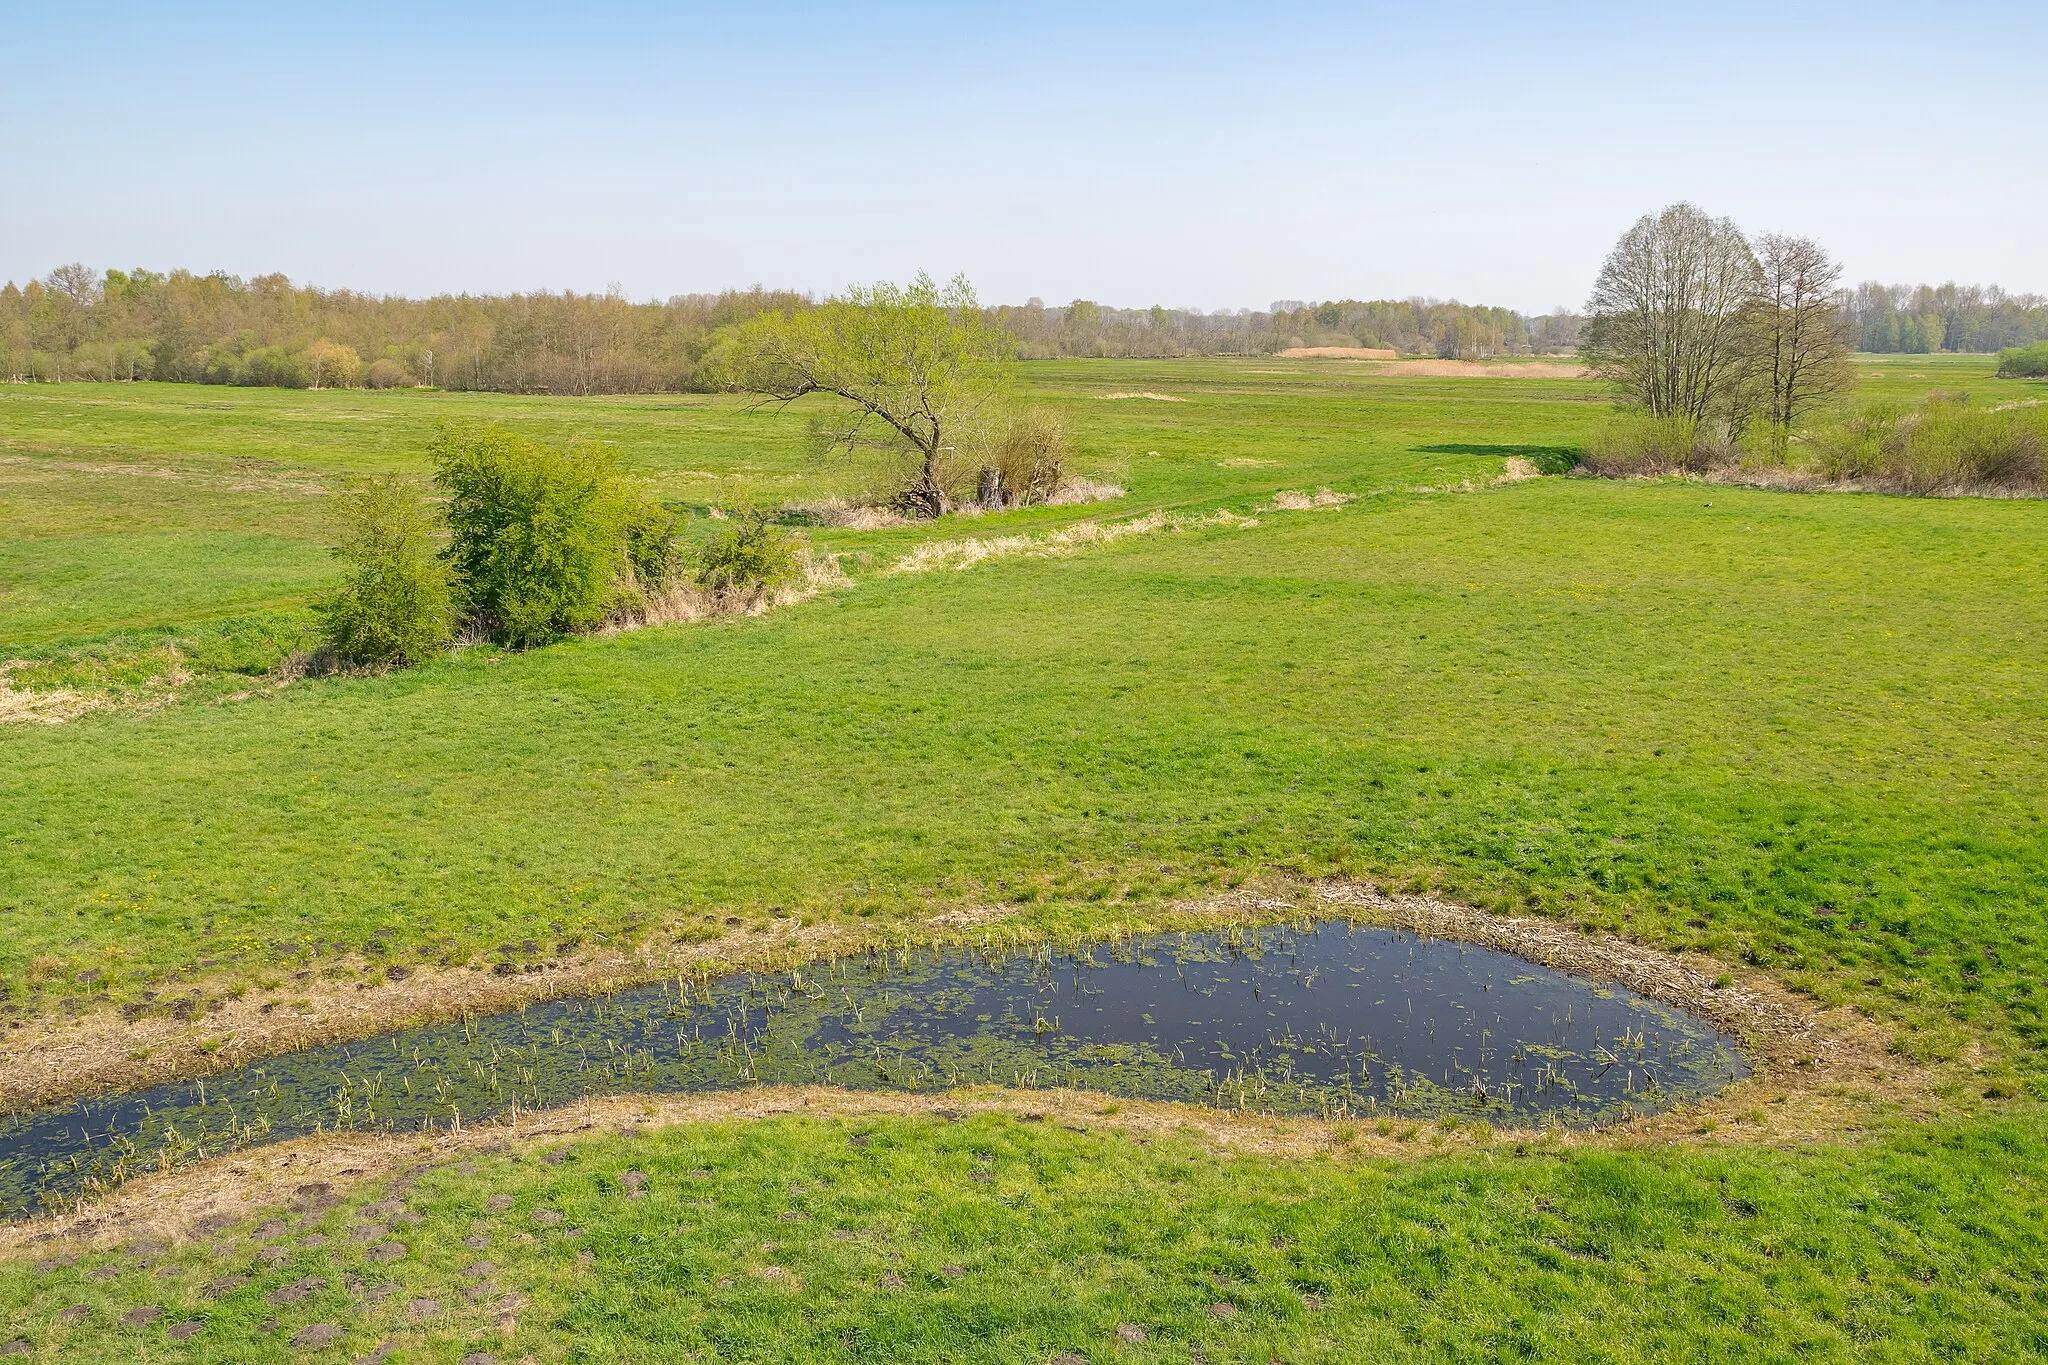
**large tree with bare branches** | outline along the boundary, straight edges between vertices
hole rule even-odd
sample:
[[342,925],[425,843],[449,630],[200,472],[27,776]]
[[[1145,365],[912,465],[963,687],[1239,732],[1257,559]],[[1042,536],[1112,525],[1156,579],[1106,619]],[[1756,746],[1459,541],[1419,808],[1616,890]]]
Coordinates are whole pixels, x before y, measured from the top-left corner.
[[1746,238],[1729,218],[1714,219],[1692,204],[1681,202],[1638,221],[1619,241],[1603,266],[1588,307],[1581,355],[1593,370],[1617,383],[1627,398],[1653,415],[1700,423],[1714,417],[1741,415],[1750,360],[1747,332],[1756,291],[1757,263]]
[[811,394],[830,394],[844,401],[843,416],[831,432],[836,442],[850,448],[877,424],[906,446],[912,458],[896,502],[907,512],[935,518],[948,510],[951,465],[999,410],[1007,387],[1014,340],[988,319],[963,276],[941,288],[922,273],[907,286],[856,287],[812,310],[763,313],[741,328],[726,363],[731,385],[783,404]]
[[1758,271],[1752,310],[1750,344],[1755,360],[1755,372],[1769,422],[1781,433],[1788,431],[1804,413],[1847,389],[1854,379],[1837,294],[1842,270],[1821,246],[1807,238],[1765,234],[1756,240]]

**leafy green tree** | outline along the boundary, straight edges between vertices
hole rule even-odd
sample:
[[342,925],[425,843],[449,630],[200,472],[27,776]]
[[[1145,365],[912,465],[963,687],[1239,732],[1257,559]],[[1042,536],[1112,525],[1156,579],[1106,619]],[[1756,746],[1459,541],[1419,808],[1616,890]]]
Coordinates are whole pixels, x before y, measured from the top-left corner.
[[455,616],[447,567],[437,555],[432,522],[417,489],[396,480],[365,478],[349,483],[338,502],[341,536],[333,551],[347,566],[347,577],[337,590],[315,603],[328,643],[343,664],[379,667],[413,665],[441,651],[451,637]]
[[808,312],[765,312],[740,328],[726,363],[730,385],[783,404],[814,393],[833,395],[847,403],[846,417],[831,434],[831,443],[850,448],[878,422],[903,443],[913,457],[895,501],[905,512],[933,518],[948,511],[958,454],[977,440],[1005,397],[1014,351],[1012,337],[985,315],[965,277],[957,277],[942,290],[922,272],[907,286],[856,287]]

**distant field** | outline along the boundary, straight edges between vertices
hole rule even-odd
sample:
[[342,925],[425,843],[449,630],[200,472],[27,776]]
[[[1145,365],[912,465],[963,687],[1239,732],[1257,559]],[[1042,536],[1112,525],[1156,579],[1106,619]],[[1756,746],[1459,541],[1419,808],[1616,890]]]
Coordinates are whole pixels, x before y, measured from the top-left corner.
[[[925,936],[941,911],[995,911],[1035,934],[1100,932],[1247,881],[1346,875],[1569,922],[1770,979],[1881,1026],[1904,1060],[1933,1066],[1933,1124],[1866,1112],[1866,1131],[1555,1154],[1512,1138],[1434,1156],[1253,1158],[998,1121],[877,1120],[864,1153],[830,1122],[683,1128],[645,1140],[591,1135],[566,1171],[511,1157],[430,1177],[407,1291],[449,1297],[461,1233],[492,1188],[587,1220],[597,1264],[631,1265],[593,1293],[566,1242],[493,1250],[536,1303],[503,1358],[770,1358],[974,1360],[1348,1360],[1365,1341],[1387,1357],[2013,1359],[2048,1350],[2048,1205],[2041,1188],[2048,1023],[2048,511],[2039,501],[1793,494],[1717,485],[1494,476],[1574,449],[1609,407],[1589,380],[1377,377],[1353,361],[1035,363],[1028,382],[1072,418],[1088,471],[1129,490],[1115,503],[814,538],[849,555],[852,584],[766,616],[589,639],[515,655],[481,647],[387,677],[310,681],[236,701],[195,687],[173,703],[0,730],[0,985],[19,1036],[62,1040],[67,1018],[159,1017],[237,995],[290,1011],[301,990],[380,989],[387,963],[489,967],[503,945],[704,939],[786,920]],[[0,389],[0,655],[54,668],[168,639],[250,688],[328,574],[321,490],[354,469],[422,470],[420,446],[437,420],[486,415],[550,435],[604,435],[680,505],[821,495],[839,474],[804,455],[804,419],[702,398],[563,399],[74,386]],[[1068,554],[898,575],[884,569],[918,540],[1045,530],[1083,518],[1226,509],[1253,520],[1163,529]],[[306,1253],[219,1308],[200,1302],[198,1250],[164,1293],[207,1317],[211,1359],[290,1359],[258,1294],[318,1270],[338,1298],[343,1251]],[[9,1326],[89,1360],[121,1354],[118,1329],[56,1327],[43,1283],[115,1310],[118,1294],[0,1268]],[[1933,388],[2034,397],[1979,357],[1893,357],[1864,364],[1863,398],[1911,401]],[[602,1198],[628,1161],[656,1174],[646,1204]],[[1347,492],[1343,505],[1276,511],[1276,491]],[[352,1351],[407,1327],[366,1307]],[[414,1334],[415,1359],[461,1359],[457,1339]],[[679,1194],[698,1167],[720,1173],[716,1197]],[[768,1241],[798,1278],[761,1282]],[[954,1185],[982,1151],[996,1183]]]
[[[398,471],[425,478],[424,446],[440,422],[488,418],[549,439],[597,438],[613,443],[666,500],[697,509],[748,499],[769,504],[832,496],[854,476],[844,461],[811,456],[806,438],[811,409],[755,409],[738,399],[683,394],[578,399],[404,391],[298,391],[155,384],[0,386],[0,652],[40,654],[126,632],[163,632],[294,611],[332,575],[322,495],[349,474]],[[1163,507],[1247,505],[1277,488],[1331,486],[1348,493],[1492,477],[1508,457],[1571,450],[1606,410],[1596,384],[1556,378],[1467,381],[1376,374],[1341,360],[1042,361],[1023,366],[1031,395],[1072,417],[1087,471],[1128,488],[1130,496],[1107,507],[1013,513],[974,524],[987,533]],[[1867,357],[1862,396],[1912,398],[1932,387],[1996,394],[2042,387],[1995,381],[1983,357]],[[941,530],[818,534],[827,548],[890,551]],[[1136,390],[1165,393],[1185,403],[1104,398]]]
[[[755,409],[738,399],[682,395],[568,399],[397,391],[293,391],[143,384],[0,387],[0,647],[37,650],[93,640],[113,630],[163,628],[297,605],[330,576],[321,493],[351,473],[400,471],[425,477],[424,446],[440,422],[488,418],[549,439],[594,438],[612,442],[665,499],[697,508],[749,498],[769,504],[833,495],[853,477],[845,462],[810,456],[805,436],[813,408]],[[1597,407],[1587,384],[1496,380],[1478,392],[1452,381],[1379,380],[1311,361],[1094,362],[1040,362],[1024,367],[1032,395],[1072,417],[1087,471],[1131,490],[1113,507],[1015,513],[974,524],[987,532],[1160,507],[1244,503],[1277,488],[1329,484],[1351,490],[1492,476],[1520,446],[1574,441]],[[820,535],[831,548],[894,549],[929,531]],[[1188,402],[1103,399],[1130,389],[1166,391]]]

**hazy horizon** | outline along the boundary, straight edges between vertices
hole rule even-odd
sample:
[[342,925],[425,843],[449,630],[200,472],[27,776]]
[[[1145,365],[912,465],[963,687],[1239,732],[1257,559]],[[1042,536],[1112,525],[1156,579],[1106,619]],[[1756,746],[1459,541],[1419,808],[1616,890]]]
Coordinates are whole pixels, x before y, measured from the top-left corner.
[[408,296],[618,287],[635,300],[763,285],[829,293],[855,281],[966,273],[986,300],[1263,310],[1275,299],[1439,297],[1540,313],[1581,305],[1605,252],[1634,218],[1683,197],[1745,226],[1817,237],[1858,281],[2000,284],[2013,292],[2048,292],[2048,185],[2037,146],[2048,98],[2032,67],[2048,36],[2048,15],[2020,4],[1896,5],[1721,6],[1708,18],[1587,5],[1558,16],[1487,4],[1440,16],[1309,5],[1276,17],[1201,5],[1129,7],[1102,15],[1065,5],[972,16],[899,2],[849,20],[824,9],[779,10],[777,18],[630,4],[597,5],[560,21],[527,4],[421,16],[374,3],[338,19],[227,5],[166,14],[144,6],[87,29],[45,7],[0,5],[23,60],[0,98],[18,138],[0,211],[0,280],[38,278],[59,264],[286,274],[296,282]]

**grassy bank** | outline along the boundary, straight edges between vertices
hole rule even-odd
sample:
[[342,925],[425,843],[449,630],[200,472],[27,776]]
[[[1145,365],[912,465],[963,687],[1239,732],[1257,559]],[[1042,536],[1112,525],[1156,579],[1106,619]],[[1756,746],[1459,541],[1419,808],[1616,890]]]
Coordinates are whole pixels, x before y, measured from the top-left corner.
[[1210,1361],[1224,1362],[1487,1359],[1640,1361],[2018,1359],[2048,1350],[2041,1276],[2048,1251],[2048,1135],[2035,1120],[1931,1127],[1865,1152],[1716,1149],[1602,1153],[1495,1142],[1410,1161],[1332,1154],[1303,1160],[1222,1155],[1197,1136],[1153,1136],[983,1112],[950,1123],[943,1117],[712,1123],[535,1144],[439,1164],[326,1197],[315,1181],[294,1208],[254,1208],[193,1242],[90,1251],[61,1266],[0,1263],[0,1316],[39,1356],[78,1361],[360,1359],[381,1348],[394,1360]]

